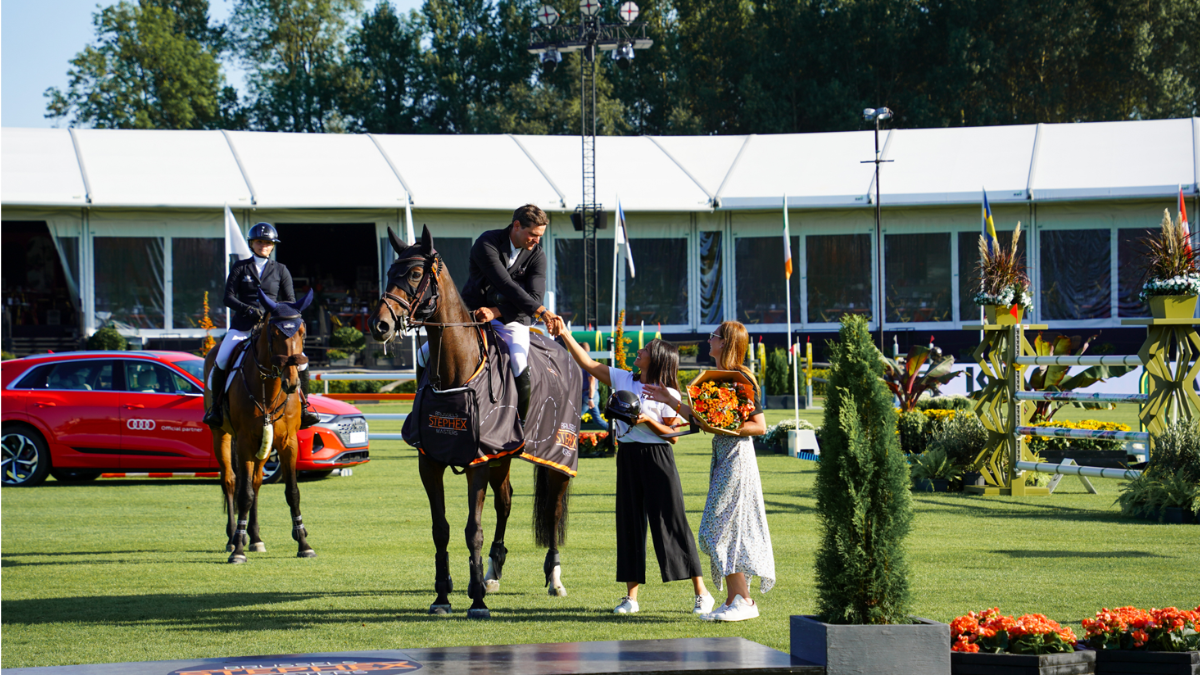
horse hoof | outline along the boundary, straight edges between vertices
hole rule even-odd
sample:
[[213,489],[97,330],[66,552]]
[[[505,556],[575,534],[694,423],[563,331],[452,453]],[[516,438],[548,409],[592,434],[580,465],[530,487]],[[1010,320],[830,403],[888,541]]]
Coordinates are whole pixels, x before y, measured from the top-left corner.
[[261,542],[256,542],[250,545],[250,550],[253,552],[266,552],[265,543]]
[[452,612],[451,604],[431,604],[429,611],[429,615],[444,616],[449,616]]
[[487,593],[495,593],[499,591],[500,587],[500,581],[495,579],[489,579],[485,581],[485,588]]
[[486,608],[475,609],[473,608],[468,610],[467,615],[467,619],[490,619],[490,610]]
[[234,554],[236,555],[231,555],[227,562],[230,564],[242,564],[247,562],[246,556],[241,554]]
[[302,558],[314,558],[318,556],[315,551],[311,549],[306,549],[298,552],[297,557]]
[[560,586],[553,586],[548,589],[548,595],[552,597],[567,597],[567,591],[564,586],[558,585]]
[[235,550],[235,546],[232,544],[227,544],[226,551],[227,552],[232,552]]

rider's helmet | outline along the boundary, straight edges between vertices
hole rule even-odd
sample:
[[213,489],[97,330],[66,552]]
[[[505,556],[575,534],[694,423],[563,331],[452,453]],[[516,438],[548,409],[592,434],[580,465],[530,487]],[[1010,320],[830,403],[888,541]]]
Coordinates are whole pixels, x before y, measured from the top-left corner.
[[608,401],[605,410],[605,417],[611,421],[618,420],[630,426],[634,425],[641,413],[641,400],[636,394],[627,390],[618,390],[613,392]]
[[247,241],[252,241],[257,239],[270,241],[277,244],[280,243],[276,229],[271,224],[264,222],[260,222],[253,226],[250,230],[247,236]]

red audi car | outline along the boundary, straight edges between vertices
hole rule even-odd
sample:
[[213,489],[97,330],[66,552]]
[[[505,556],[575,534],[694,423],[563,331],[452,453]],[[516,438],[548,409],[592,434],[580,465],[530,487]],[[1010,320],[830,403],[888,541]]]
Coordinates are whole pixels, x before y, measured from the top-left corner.
[[[2,406],[3,486],[34,486],[44,481],[48,474],[64,482],[93,480],[106,472],[138,473],[143,472],[191,473],[219,471],[212,447],[211,431],[203,424],[202,359],[188,352],[135,351],[127,352],[75,352],[33,356],[0,363],[0,402]],[[361,464],[369,461],[368,424],[363,414],[352,405],[313,394],[309,401],[321,418],[321,424],[299,432],[298,470],[328,474],[335,469]],[[279,479],[278,462],[273,454],[264,472],[265,483]]]

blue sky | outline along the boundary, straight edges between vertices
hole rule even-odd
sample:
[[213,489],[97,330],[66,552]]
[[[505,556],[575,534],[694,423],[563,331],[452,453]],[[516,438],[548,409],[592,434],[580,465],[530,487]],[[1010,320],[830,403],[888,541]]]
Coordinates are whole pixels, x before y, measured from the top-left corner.
[[[97,7],[116,4],[111,0],[3,0],[0,5],[0,123],[4,127],[66,127],[66,120],[45,119],[45,90],[50,87],[66,88],[69,60],[95,39],[91,16]],[[210,16],[215,20],[226,20],[235,0],[210,0]],[[390,0],[399,12],[406,12],[421,5],[421,0]],[[236,86],[240,84],[240,73],[232,71],[227,57],[225,67],[226,78]],[[368,8],[376,3],[367,1]]]

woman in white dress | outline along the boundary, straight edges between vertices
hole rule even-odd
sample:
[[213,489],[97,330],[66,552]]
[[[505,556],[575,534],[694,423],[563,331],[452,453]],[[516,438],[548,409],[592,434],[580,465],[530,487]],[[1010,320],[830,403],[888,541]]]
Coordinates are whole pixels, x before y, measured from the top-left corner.
[[[758,605],[750,598],[748,577],[760,576],[760,592],[768,592],[775,583],[774,561],[760,478],[751,437],[765,433],[765,415],[758,407],[733,435],[715,434],[712,444],[713,452],[710,473],[710,486],[699,530],[699,549],[710,556],[712,574],[718,587],[727,586],[727,599],[721,607],[701,617],[706,620],[739,621],[755,618],[759,615]],[[709,336],[709,347],[719,369],[741,371],[754,383],[754,377],[744,363],[749,343],[747,331],[741,323],[728,320]],[[650,399],[666,403],[679,411],[681,418],[690,419],[693,411],[664,387],[645,385],[645,391]]]

